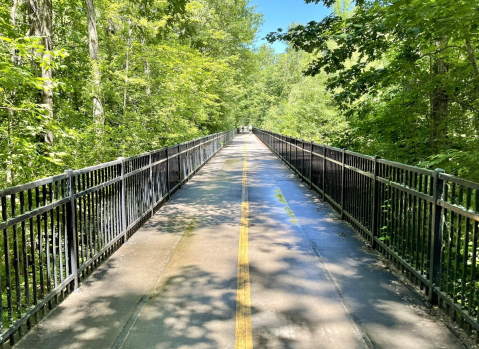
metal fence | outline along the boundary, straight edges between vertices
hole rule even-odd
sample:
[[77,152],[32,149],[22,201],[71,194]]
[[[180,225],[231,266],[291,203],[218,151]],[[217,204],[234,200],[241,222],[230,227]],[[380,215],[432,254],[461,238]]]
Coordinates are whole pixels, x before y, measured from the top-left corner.
[[453,318],[464,321],[468,328],[478,332],[479,298],[479,281],[478,264],[479,184],[454,177],[439,169],[432,171],[328,146],[313,143],[255,128],[254,133],[330,204],[336,211],[371,243],[373,247],[392,260],[396,266],[408,275],[410,279],[423,289],[432,303],[439,302]]
[[32,317],[52,306],[52,300],[70,292],[78,286],[78,282],[110,252],[124,242],[186,181],[209,159],[234,137],[237,131],[228,131],[132,157],[118,160],[74,171],[67,171],[63,174],[0,191],[0,232],[4,232],[0,237],[0,286],[1,290],[0,315],[0,344],[8,340],[14,344],[16,330],[22,331],[23,324],[30,328]]

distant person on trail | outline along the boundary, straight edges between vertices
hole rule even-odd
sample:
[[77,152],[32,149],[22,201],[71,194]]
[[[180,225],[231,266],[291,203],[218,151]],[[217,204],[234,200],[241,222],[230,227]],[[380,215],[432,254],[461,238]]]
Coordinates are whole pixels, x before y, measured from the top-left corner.
[[241,127],[242,133],[244,133],[244,126]]
[[252,127],[250,124],[249,129],[249,135],[253,134],[252,133]]

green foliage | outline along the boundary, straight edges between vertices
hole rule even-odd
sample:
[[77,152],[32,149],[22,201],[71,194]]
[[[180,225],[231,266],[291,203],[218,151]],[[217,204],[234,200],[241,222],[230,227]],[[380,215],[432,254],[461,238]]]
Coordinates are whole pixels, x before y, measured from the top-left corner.
[[326,143],[337,146],[344,146],[348,144],[349,127],[344,117],[339,113],[330,93],[326,91],[326,82],[327,78],[325,74],[319,74],[315,77],[303,76],[302,71],[311,61],[314,56],[301,51],[297,52],[290,50],[283,54],[276,55],[266,46],[262,46],[258,53],[262,62],[260,74],[252,88],[253,90],[250,96],[250,111],[251,119],[244,124],[251,123],[272,131],[321,143]]
[[353,10],[349,2],[341,3],[327,0],[322,2],[335,8],[335,13],[318,22],[294,26],[285,33],[269,33],[269,40],[286,40],[294,48],[318,55],[305,71],[307,75],[328,74],[327,87],[331,92],[340,110],[347,118],[353,130],[351,148],[361,152],[383,156],[393,160],[414,164],[444,167],[448,172],[479,181],[478,158],[479,74],[477,59],[478,50],[479,4],[473,0],[454,2],[448,1],[396,0],[391,2],[357,1]]
[[[138,2],[105,0],[94,0],[99,45],[99,63],[90,61],[86,9],[84,0],[53,0],[52,51],[46,56],[42,38],[32,36],[32,23],[11,19],[11,3],[1,2],[0,9],[0,89],[2,101],[0,112],[0,187],[11,186],[60,172],[68,168],[79,168],[124,156],[128,156],[234,127],[240,114],[245,92],[257,65],[252,46],[261,17],[245,0],[236,1],[200,0],[143,0]],[[53,120],[40,96],[48,84],[41,76],[42,66],[53,70],[54,81],[52,81],[54,95]],[[104,112],[104,124],[97,125],[93,117],[93,100],[95,88],[95,63],[100,68],[100,98]],[[20,2],[16,12],[16,18],[26,18],[29,10],[26,3]],[[45,134],[51,134],[54,142],[46,142]]]
[[[36,97],[44,88],[44,81],[38,74],[38,69],[61,69],[57,61],[68,55],[64,50],[46,51],[40,42],[39,38],[24,36],[21,31],[7,20],[10,16],[9,11],[4,5],[0,5],[0,50],[1,54],[0,63],[0,132],[0,172],[2,176],[0,184],[7,182],[11,184],[21,181],[27,181],[37,176],[33,171],[50,172],[58,163],[58,159],[52,148],[47,144],[39,141],[43,134],[59,126],[49,118],[48,113]],[[62,84],[56,80],[52,83],[57,86]],[[46,52],[53,59],[47,59]]]

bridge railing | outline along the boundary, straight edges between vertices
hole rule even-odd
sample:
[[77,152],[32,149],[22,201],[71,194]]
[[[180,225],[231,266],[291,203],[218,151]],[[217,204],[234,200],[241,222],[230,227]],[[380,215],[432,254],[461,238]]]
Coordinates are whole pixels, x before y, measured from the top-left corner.
[[473,330],[478,331],[479,299],[478,245],[479,225],[479,184],[468,181],[446,174],[440,168],[434,171],[411,166],[328,146],[313,143],[255,128],[254,133],[315,190],[348,222],[384,255],[394,261],[395,265],[426,293],[431,303],[439,302],[455,319],[458,315]]
[[8,340],[14,345],[16,331],[30,328],[33,319],[50,308],[78,286],[78,282],[90,272],[113,251],[123,243],[186,181],[208,160],[235,136],[236,130],[215,134],[128,158],[124,158],[79,170],[67,171],[62,174],[0,191],[0,255],[0,344]]

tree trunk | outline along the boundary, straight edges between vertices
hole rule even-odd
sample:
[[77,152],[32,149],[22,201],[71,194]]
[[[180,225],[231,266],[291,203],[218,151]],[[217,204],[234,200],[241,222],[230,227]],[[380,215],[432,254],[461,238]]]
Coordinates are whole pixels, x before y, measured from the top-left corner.
[[[469,59],[472,66],[473,74],[473,85],[475,89],[475,91],[479,91],[479,68],[476,56],[475,55],[475,50],[470,41],[469,37],[467,37],[465,41]],[[476,112],[476,118],[475,116],[476,124],[479,125],[479,114],[478,116]]]
[[99,46],[97,29],[96,24],[96,18],[94,4],[94,0],[85,0],[86,4],[88,26],[89,48],[89,53],[92,64],[92,83],[93,87],[92,90],[93,98],[92,96],[93,108],[93,118],[97,133],[101,135],[103,126],[105,122],[104,112],[100,96],[101,94],[101,74],[99,64]]
[[[14,110],[10,105],[8,108],[8,126],[7,135],[8,155],[6,162],[6,181],[9,186],[14,186],[14,181],[13,162],[11,158],[12,153],[11,138],[12,121],[14,117]],[[16,14],[18,6],[19,0],[14,0],[13,5],[11,11],[11,23],[14,28],[16,25]],[[14,65],[18,63],[16,53],[13,48],[10,53],[11,57],[11,60]],[[14,100],[16,95],[16,91],[17,90],[13,89],[10,94],[11,104]],[[6,94],[4,98],[7,98]]]
[[14,27],[16,24],[16,12],[18,7],[19,1],[20,0],[14,0],[11,11],[11,22]]
[[[46,51],[50,51],[53,49],[52,38],[52,15],[53,11],[52,6],[52,0],[41,0],[40,14],[43,42]],[[42,77],[45,81],[44,86],[45,87],[42,91],[42,102],[46,107],[48,111],[50,121],[53,120],[53,89],[52,82],[53,76],[51,67],[45,66],[42,69]],[[47,130],[45,133],[45,141],[51,145],[53,142],[53,133]],[[47,52],[43,54],[43,59],[49,62],[51,61],[51,55]]]
[[[449,67],[442,57],[438,57],[437,55],[431,58],[430,65],[431,83],[435,85],[431,89],[431,98],[430,102],[431,106],[431,130],[430,134],[431,150],[433,154],[437,154],[440,150],[440,143],[445,143],[447,126],[446,125],[449,103],[449,97],[442,81],[440,81],[448,71]],[[440,47],[447,45],[447,40],[443,40]]]
[[[28,35],[42,38],[43,44],[46,50],[53,50],[52,39],[52,0],[42,0],[41,3],[37,0],[29,0],[29,13],[30,27]],[[44,88],[41,94],[41,99],[48,112],[48,116],[49,120],[53,120],[53,101],[52,70],[46,67],[41,67],[41,76],[44,80]],[[53,133],[47,130],[43,132],[44,141],[49,144],[53,143]],[[36,55],[43,59],[50,61],[51,57],[49,53],[42,53],[36,52]]]
[[124,116],[126,116],[127,93],[127,92],[129,77],[129,63],[131,45],[132,27],[131,19],[130,18],[128,23],[129,27],[127,45],[126,59],[125,74],[125,83],[123,101],[123,108]]
[[[151,96],[150,77],[150,64],[147,58],[144,61],[144,73],[146,77],[147,82],[146,87],[146,94],[149,98]],[[147,51],[144,46],[146,45],[146,40],[144,37],[141,39],[141,43],[144,51]]]
[[474,48],[471,44],[471,43],[469,39],[466,39],[466,45],[468,53],[469,59],[473,68],[474,78],[477,78],[479,75],[479,69],[477,60],[475,55]]
[[29,24],[30,24],[28,33],[27,34],[28,36],[32,36],[41,37],[42,35],[41,25],[40,18],[40,7],[39,0],[29,0]]

